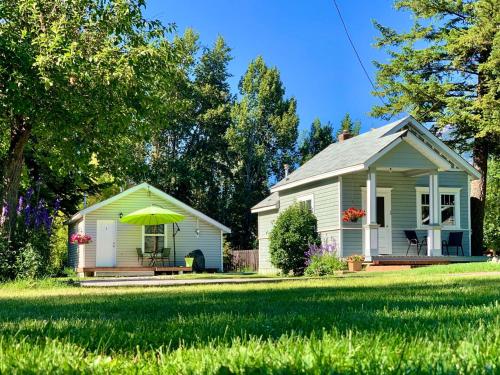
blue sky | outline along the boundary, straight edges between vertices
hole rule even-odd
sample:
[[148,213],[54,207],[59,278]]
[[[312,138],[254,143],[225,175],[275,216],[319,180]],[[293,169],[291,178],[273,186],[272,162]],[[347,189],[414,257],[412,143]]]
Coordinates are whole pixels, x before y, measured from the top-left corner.
[[[382,125],[386,122],[369,116],[370,109],[379,99],[371,96],[371,87],[358,62],[343,30],[332,0],[208,0],[147,0],[146,17],[160,19],[163,23],[175,22],[179,34],[189,27],[199,32],[201,44],[210,46],[220,34],[232,49],[233,60],[228,68],[233,76],[230,82],[235,93],[238,82],[251,60],[261,54],[268,65],[278,66],[288,96],[297,97],[301,131],[309,127],[314,118],[318,117],[323,121],[330,121],[337,127],[345,113],[349,112],[353,118],[362,120],[363,130]],[[363,1],[337,0],[352,38],[365,65],[373,80],[376,75],[372,60],[385,61],[387,57],[383,52],[373,47],[377,33],[372,23],[374,19],[385,25],[401,30],[406,29],[412,24],[409,14],[394,9],[392,0],[367,0]]]

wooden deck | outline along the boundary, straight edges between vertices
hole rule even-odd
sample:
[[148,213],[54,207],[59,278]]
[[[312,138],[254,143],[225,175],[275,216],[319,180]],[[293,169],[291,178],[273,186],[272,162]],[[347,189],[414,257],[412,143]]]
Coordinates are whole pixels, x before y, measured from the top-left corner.
[[180,274],[186,272],[192,272],[192,267],[174,266],[155,266],[151,267],[145,266],[138,266],[136,267],[90,267],[78,268],[76,271],[87,276],[150,276],[159,274],[164,273],[176,273]]
[[485,262],[489,258],[485,256],[392,256],[388,255],[386,256],[374,256],[370,263],[374,266],[401,266],[405,265],[412,266],[438,265],[439,264],[465,263],[474,262]]

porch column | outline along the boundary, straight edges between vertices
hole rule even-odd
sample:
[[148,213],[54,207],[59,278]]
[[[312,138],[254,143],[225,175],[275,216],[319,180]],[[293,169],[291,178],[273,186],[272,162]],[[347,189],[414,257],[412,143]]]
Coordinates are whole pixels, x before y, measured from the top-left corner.
[[368,172],[366,184],[366,223],[364,226],[364,252],[365,260],[371,261],[372,256],[378,256],[378,230],[376,206],[376,174],[374,170],[369,170]]
[[442,254],[441,232],[440,219],[440,198],[438,182],[438,174],[436,170],[429,175],[429,226],[427,238],[427,256],[441,256]]

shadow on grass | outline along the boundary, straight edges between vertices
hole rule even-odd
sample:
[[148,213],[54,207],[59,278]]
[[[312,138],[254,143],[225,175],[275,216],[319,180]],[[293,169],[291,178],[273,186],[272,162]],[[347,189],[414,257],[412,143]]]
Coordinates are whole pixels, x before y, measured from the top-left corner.
[[499,301],[500,279],[463,279],[443,284],[437,282],[392,284],[385,286],[352,286],[340,284],[320,287],[290,286],[286,288],[234,290],[158,289],[144,289],[143,293],[119,290],[116,294],[93,294],[44,296],[42,290],[39,297],[0,298],[0,332],[3,337],[22,337],[30,341],[38,341],[46,337],[74,343],[93,351],[114,352],[134,351],[136,347],[155,348],[164,345],[175,348],[181,345],[197,345],[215,341],[219,344],[228,343],[236,337],[254,336],[275,339],[285,334],[308,335],[334,329],[343,332],[350,330],[369,333],[400,333],[409,338],[429,334],[445,326],[448,335],[459,337],[463,332],[463,328],[485,318],[485,311]]

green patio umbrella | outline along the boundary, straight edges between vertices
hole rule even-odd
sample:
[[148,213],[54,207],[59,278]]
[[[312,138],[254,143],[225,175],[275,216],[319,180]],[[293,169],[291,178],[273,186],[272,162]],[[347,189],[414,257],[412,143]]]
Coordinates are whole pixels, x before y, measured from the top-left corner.
[[128,224],[143,225],[156,225],[172,223],[172,230],[174,257],[174,267],[175,265],[175,250],[176,252],[175,237],[179,229],[177,225],[177,231],[175,231],[174,224],[179,222],[185,219],[185,216],[176,212],[157,206],[152,205],[150,206],[130,213],[120,218],[120,222]]
[[122,217],[120,220],[123,223],[141,225],[155,225],[171,223],[176,223],[181,221],[185,219],[185,216],[181,214],[175,212],[164,208],[152,205],[148,207],[135,211]]

